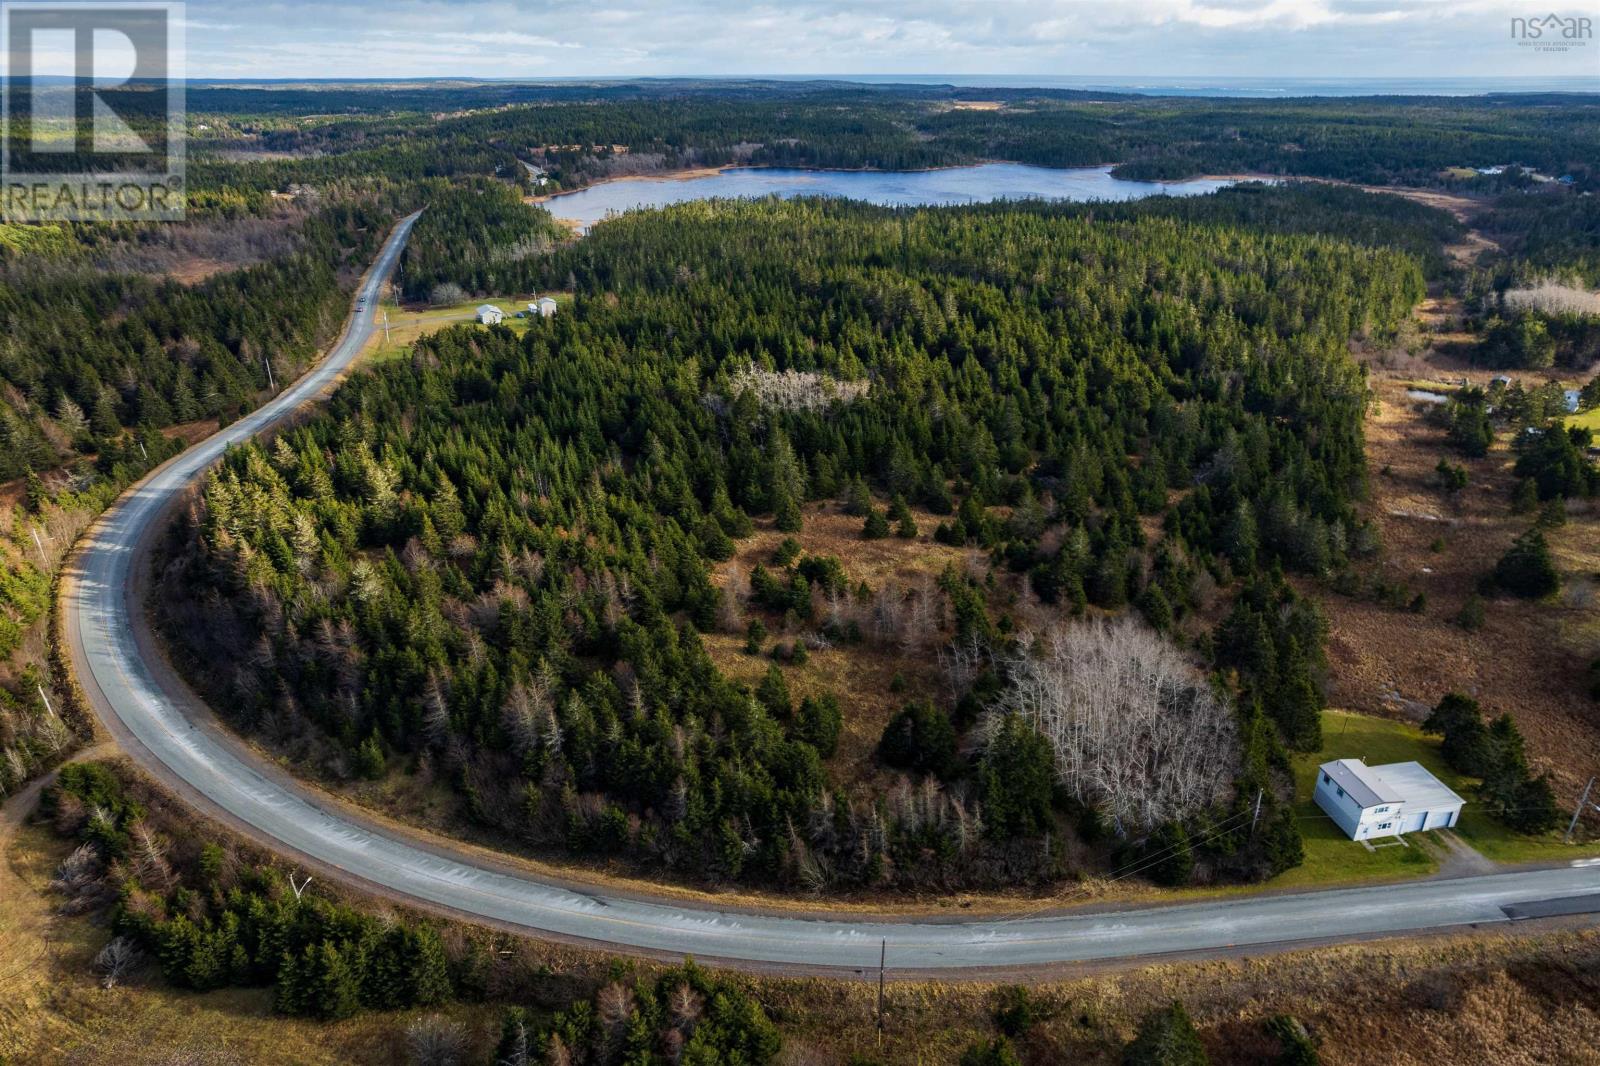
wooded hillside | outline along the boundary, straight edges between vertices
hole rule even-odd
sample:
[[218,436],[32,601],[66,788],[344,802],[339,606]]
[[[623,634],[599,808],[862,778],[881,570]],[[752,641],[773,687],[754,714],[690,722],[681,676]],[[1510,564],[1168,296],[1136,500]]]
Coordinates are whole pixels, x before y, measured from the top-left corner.
[[[393,765],[448,777],[480,821],[546,848],[623,856],[700,877],[811,885],[979,883],[1057,876],[1066,871],[1072,809],[1085,841],[1099,837],[1092,799],[1056,804],[1048,746],[1001,723],[981,745],[895,796],[840,793],[826,765],[850,693],[793,706],[778,667],[756,694],[729,684],[707,657],[698,634],[716,626],[722,593],[707,576],[757,514],[798,523],[800,501],[872,490],[949,516],[940,538],[985,546],[999,571],[1029,574],[1034,596],[1074,615],[1137,609],[1159,630],[1187,616],[1199,574],[1250,584],[1215,653],[1236,672],[1240,738],[1218,752],[1244,781],[1267,783],[1277,744],[1260,708],[1276,713],[1291,744],[1315,743],[1317,623],[1262,623],[1305,611],[1272,570],[1331,571],[1363,544],[1351,504],[1362,485],[1362,376],[1344,350],[1350,334],[1393,327],[1421,295],[1421,271],[1409,257],[1318,237],[1256,234],[1159,218],[1097,222],[1036,208],[895,212],[836,202],[700,203],[622,219],[547,260],[547,276],[577,281],[576,307],[517,338],[508,330],[461,327],[419,342],[410,364],[384,366],[343,386],[327,413],[270,445],[240,448],[210,481],[192,533],[167,572],[168,620],[212,685],[244,725],[280,740],[322,736],[323,764],[337,773],[380,775]],[[751,576],[756,606],[834,640],[873,640],[872,633],[828,630],[829,596],[875,605],[839,559],[803,557]],[[1294,860],[1292,820],[1251,842],[1229,828],[1230,795],[1185,810],[1210,876],[1259,876]],[[1015,643],[984,597],[984,575],[949,571],[939,583],[927,653],[948,641],[998,651]],[[932,713],[968,730],[1007,682],[1003,669],[981,666]],[[771,402],[749,380],[790,371],[801,381],[841,383],[818,403]],[[1121,848],[1187,831],[1183,826],[1127,826]]]

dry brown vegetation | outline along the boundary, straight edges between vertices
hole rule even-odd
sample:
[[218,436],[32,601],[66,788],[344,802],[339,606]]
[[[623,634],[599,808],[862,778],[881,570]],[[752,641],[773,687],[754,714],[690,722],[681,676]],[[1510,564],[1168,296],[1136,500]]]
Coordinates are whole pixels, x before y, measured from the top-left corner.
[[[1410,351],[1365,352],[1375,401],[1366,425],[1371,497],[1365,507],[1381,532],[1384,550],[1373,576],[1426,595],[1426,609],[1419,614],[1364,598],[1322,596],[1331,624],[1328,652],[1331,704],[1369,713],[1418,718],[1448,690],[1471,695],[1495,712],[1510,712],[1527,738],[1535,763],[1553,772],[1562,802],[1600,768],[1600,707],[1586,696],[1585,670],[1600,652],[1600,607],[1594,592],[1600,573],[1600,510],[1592,501],[1570,503],[1567,523],[1547,534],[1565,585],[1555,602],[1531,602],[1507,596],[1488,596],[1482,629],[1470,633],[1454,620],[1482,577],[1534,517],[1511,513],[1514,456],[1503,434],[1487,457],[1468,459],[1448,448],[1444,429],[1429,420],[1430,404],[1406,396],[1408,389],[1432,380],[1445,390],[1466,382],[1485,387],[1498,372],[1474,367],[1460,357],[1473,338],[1460,331],[1460,307],[1449,297],[1437,293],[1421,307]],[[1436,467],[1442,457],[1467,468],[1470,484],[1452,498],[1440,487]],[[1492,243],[1474,231],[1449,251],[1459,260]],[[1529,388],[1561,377],[1561,371],[1513,371]],[[1464,201],[1438,204],[1462,215],[1473,203]]]
[[[893,776],[877,768],[872,755],[889,719],[909,700],[949,696],[935,642],[909,648],[879,640],[853,646],[836,645],[811,651],[804,665],[786,665],[783,669],[795,700],[830,692],[839,698],[845,721],[836,756],[829,762],[839,783],[846,785],[864,783],[878,776],[886,784]],[[919,533],[912,541],[895,537],[867,541],[862,535],[863,519],[845,513],[842,505],[831,501],[805,505],[802,531],[791,535],[777,531],[769,518],[758,521],[754,535],[737,542],[736,556],[719,567],[714,582],[725,591],[748,588],[748,574],[758,564],[771,568],[773,554],[787,536],[794,536],[804,554],[838,557],[852,586],[865,582],[875,594],[899,588],[920,595],[933,588],[945,567],[988,569],[982,551],[939,544],[931,536],[940,519],[930,513],[913,509]],[[750,611],[745,607],[736,622],[704,637],[709,654],[727,676],[755,688],[773,661],[765,655],[746,655],[742,618]],[[810,628],[787,633],[772,615],[763,615],[772,635],[766,644],[785,643],[815,635]],[[818,596],[819,618],[827,615],[827,602]]]
[[112,243],[94,255],[96,269],[156,275],[167,275],[184,284],[195,284],[216,274],[236,270],[288,254],[299,246],[299,230],[309,211],[299,206],[281,206],[269,216],[231,219],[210,219],[150,227],[128,240]]

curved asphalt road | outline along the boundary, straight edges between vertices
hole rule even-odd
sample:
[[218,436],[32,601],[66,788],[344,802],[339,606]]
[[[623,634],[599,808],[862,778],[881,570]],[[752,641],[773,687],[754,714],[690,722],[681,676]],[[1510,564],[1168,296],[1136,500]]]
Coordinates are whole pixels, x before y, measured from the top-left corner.
[[63,587],[63,624],[80,685],[100,716],[129,752],[199,806],[314,867],[402,898],[526,932],[656,955],[683,955],[800,970],[876,968],[881,941],[888,940],[890,964],[898,971],[1009,969],[1079,961],[1207,951],[1298,941],[1362,938],[1508,920],[1503,907],[1555,898],[1596,897],[1568,910],[1600,909],[1600,868],[1572,867],[1299,894],[1281,894],[1123,911],[967,921],[818,919],[709,909],[543,881],[483,855],[408,839],[336,804],[326,804],[222,730],[130,623],[139,608],[140,561],[173,504],[227,449],[330,389],[370,336],[378,288],[391,271],[414,217],[399,224],[361,288],[368,310],[353,319],[340,343],[321,364],[266,406],[178,456],[124,496],[93,528]]

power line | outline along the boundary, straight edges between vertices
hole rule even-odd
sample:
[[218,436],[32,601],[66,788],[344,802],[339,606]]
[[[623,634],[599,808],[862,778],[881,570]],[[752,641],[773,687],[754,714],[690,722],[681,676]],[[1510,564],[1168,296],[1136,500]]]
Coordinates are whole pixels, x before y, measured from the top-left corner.
[[[1240,811],[1212,827],[1213,831],[1197,839],[1191,839],[1172,845],[1155,854],[1147,854],[1115,871],[1100,884],[1111,884],[1127,878],[1154,866],[1180,851],[1202,844],[1236,830],[1240,826],[1227,824],[1249,816],[1249,811]],[[1069,895],[1052,900],[1050,904],[1022,914],[1000,920],[1005,921],[1025,920],[1070,900],[1073,896]],[[1076,894],[1082,895],[1087,893],[1087,889],[1080,888]]]

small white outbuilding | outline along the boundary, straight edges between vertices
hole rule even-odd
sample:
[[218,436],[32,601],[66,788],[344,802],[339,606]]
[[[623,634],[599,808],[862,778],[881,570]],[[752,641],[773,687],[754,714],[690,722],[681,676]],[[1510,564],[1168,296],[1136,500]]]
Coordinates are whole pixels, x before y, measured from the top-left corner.
[[553,298],[546,296],[540,298],[534,304],[530,304],[530,310],[545,318],[555,316],[557,309],[557,303]]
[[1314,795],[1316,802],[1353,841],[1415,832],[1456,826],[1464,800],[1419,763],[1409,762],[1370,766],[1353,759],[1340,759],[1320,765]]
[[505,313],[495,305],[485,304],[479,306],[476,310],[477,320],[483,325],[501,324]]

